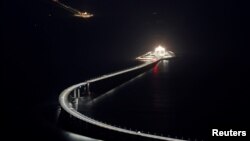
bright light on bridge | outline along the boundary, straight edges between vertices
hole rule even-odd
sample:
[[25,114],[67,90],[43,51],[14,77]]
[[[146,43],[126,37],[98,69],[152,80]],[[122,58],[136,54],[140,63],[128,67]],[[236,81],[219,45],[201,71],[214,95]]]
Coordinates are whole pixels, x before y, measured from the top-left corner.
[[160,44],[156,49],[155,47],[155,52],[154,52],[156,56],[164,56],[166,52],[165,53],[165,48],[163,48]]
[[152,61],[156,61],[160,59],[166,59],[174,57],[176,55],[172,52],[167,50],[163,47],[160,45],[156,47],[154,51],[150,52],[147,53],[143,55],[136,58],[137,59],[143,61],[148,61],[146,62],[150,61],[148,62]]

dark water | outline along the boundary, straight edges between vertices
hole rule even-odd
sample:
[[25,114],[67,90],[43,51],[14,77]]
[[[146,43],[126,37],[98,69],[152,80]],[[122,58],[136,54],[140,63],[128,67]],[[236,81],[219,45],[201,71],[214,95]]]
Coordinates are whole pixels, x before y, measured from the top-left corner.
[[[192,62],[193,66],[188,66],[190,62],[184,60],[187,58],[177,58],[170,61],[163,61],[161,62],[151,70],[145,73],[117,88],[116,88],[91,102],[88,102],[87,105],[83,104],[79,104],[79,111],[97,120],[105,122],[109,124],[126,128],[136,130],[168,136],[196,140],[207,140],[211,139],[211,129],[216,128],[228,130],[233,129],[242,129],[247,130],[247,126],[245,125],[248,119],[245,113],[247,102],[243,97],[238,97],[231,93],[227,93],[224,91],[234,91],[236,88],[229,86],[233,83],[218,79],[219,72],[212,72],[211,69],[206,69],[215,65],[208,66],[201,61]],[[215,81],[224,81],[219,83]],[[234,81],[231,76],[231,81]],[[240,93],[238,96],[242,96]]]
[[[211,128],[217,128],[223,130],[248,130],[249,108],[249,49],[249,11],[246,3],[225,0],[215,1],[201,1],[197,0],[187,1],[178,0],[174,1],[161,0],[143,1],[139,0],[121,1],[110,0],[106,1],[64,1],[76,9],[86,9],[94,13],[95,17],[90,20],[83,20],[72,16],[72,14],[57,6],[49,0],[25,1],[2,1],[1,10],[3,21],[1,25],[1,46],[3,50],[3,71],[2,76],[4,88],[1,92],[2,110],[4,135],[10,140],[75,140],[68,139],[61,129],[56,126],[56,118],[58,107],[58,97],[61,91],[69,86],[83,81],[90,78],[108,73],[135,65],[134,58],[151,50],[159,44],[176,53],[177,58],[166,64],[162,63],[151,71],[147,72],[140,77],[115,90],[109,95],[103,97],[88,107],[90,110],[82,111],[102,121],[108,122],[129,128],[173,136],[189,138],[208,139],[211,135]],[[222,140],[227,140],[227,138],[218,138]]]

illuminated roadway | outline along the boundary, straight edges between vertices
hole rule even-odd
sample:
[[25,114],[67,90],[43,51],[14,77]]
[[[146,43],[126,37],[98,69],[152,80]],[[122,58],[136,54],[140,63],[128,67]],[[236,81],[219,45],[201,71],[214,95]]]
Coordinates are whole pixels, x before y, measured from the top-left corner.
[[[101,76],[97,78],[91,79],[86,81],[72,86],[66,89],[60,94],[59,99],[60,104],[63,109],[71,115],[81,120],[94,125],[111,130],[128,134],[149,138],[161,140],[174,141],[182,141],[184,140],[167,137],[156,135],[151,134],[138,131],[135,131],[122,128],[114,126],[98,121],[87,116],[81,113],[74,109],[68,100],[68,98],[72,91],[82,86],[87,85],[92,82],[93,82],[108,78],[125,73],[142,68],[147,66],[158,61],[161,61],[161,59],[159,59],[154,61],[145,63],[141,65],[136,66],[125,70],[120,71],[106,75]],[[163,58],[166,59],[168,58]]]

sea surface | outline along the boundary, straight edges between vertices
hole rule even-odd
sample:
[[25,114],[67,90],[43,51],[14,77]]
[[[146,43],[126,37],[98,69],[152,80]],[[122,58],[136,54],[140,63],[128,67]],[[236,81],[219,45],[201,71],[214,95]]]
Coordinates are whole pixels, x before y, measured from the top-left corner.
[[[244,99],[239,97],[237,98],[230,93],[226,93],[229,89],[234,90],[234,88],[229,88],[230,84],[223,79],[218,78],[221,74],[217,71],[213,71],[218,64],[209,64],[202,59],[200,60],[192,61],[192,57],[181,56],[170,60],[164,60],[160,62],[150,70],[145,72],[100,96],[89,101],[79,99],[78,111],[94,119],[116,126],[137,131],[154,134],[183,139],[196,140],[207,140],[211,139],[212,129],[216,128],[223,129],[245,129],[244,127],[247,119],[245,116],[244,110],[246,103],[240,103],[244,101]],[[235,108],[240,108],[237,110],[230,110]],[[234,102],[234,105],[229,104]],[[218,83],[217,81],[223,81]]]
[[[3,136],[10,140],[60,140],[71,141],[82,140],[78,137],[74,138],[58,126],[57,122],[60,106],[58,100],[59,95],[65,88],[91,78],[131,67],[140,64],[135,58],[149,51],[153,51],[159,44],[174,52],[177,56],[171,60],[162,62],[150,70],[116,88],[86,105],[80,103],[79,110],[83,113],[98,120],[130,129],[153,133],[166,136],[196,140],[225,140],[229,138],[211,138],[212,129],[241,131],[248,130],[249,114],[249,65],[249,18],[248,3],[228,1],[224,0],[218,1],[171,1],[161,0],[144,1],[140,0],[122,1],[113,0],[103,1],[61,1],[74,8],[87,11],[96,15],[91,19],[87,20],[74,17],[73,14],[57,5],[52,1],[17,1],[4,1],[2,6],[3,20],[1,28],[1,48],[3,45],[3,71],[2,76],[5,88],[1,92],[2,116],[4,120],[1,126],[4,130]],[[242,140],[238,137],[234,140]]]

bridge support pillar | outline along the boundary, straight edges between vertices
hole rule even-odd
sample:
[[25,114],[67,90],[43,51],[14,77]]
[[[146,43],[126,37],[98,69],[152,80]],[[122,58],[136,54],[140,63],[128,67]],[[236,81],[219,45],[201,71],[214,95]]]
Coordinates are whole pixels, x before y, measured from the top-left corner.
[[81,97],[80,92],[80,88],[78,88],[77,91],[77,98]]
[[86,85],[84,85],[83,88],[83,94],[86,94]]
[[87,83],[86,88],[87,95],[88,94],[90,94],[90,83]]
[[77,93],[75,92],[77,92],[75,88],[73,92],[73,97],[76,98],[77,97]]
[[80,88],[77,88],[73,90],[73,96],[74,98],[78,98],[81,97],[80,92]]

